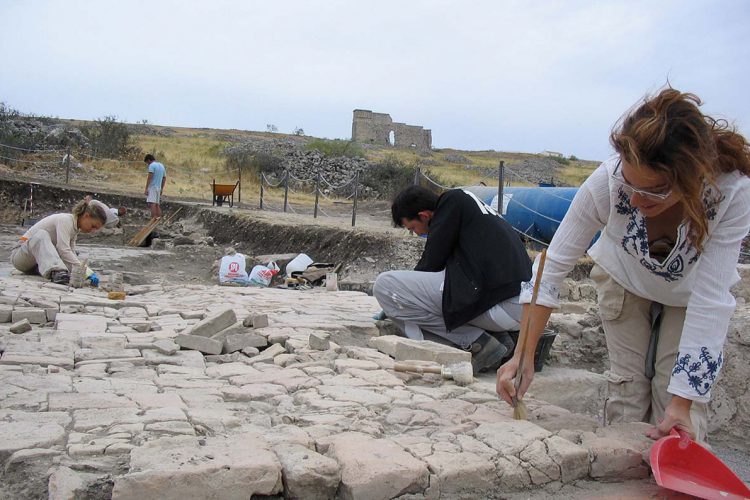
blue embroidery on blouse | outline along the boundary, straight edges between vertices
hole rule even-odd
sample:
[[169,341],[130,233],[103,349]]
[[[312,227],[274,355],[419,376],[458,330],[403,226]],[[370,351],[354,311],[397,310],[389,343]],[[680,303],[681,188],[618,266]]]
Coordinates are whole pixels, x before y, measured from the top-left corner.
[[[701,253],[690,243],[689,238],[685,237],[678,241],[676,252],[673,252],[670,259],[660,263],[650,258],[649,254],[646,221],[637,208],[631,206],[629,197],[620,186],[617,192],[617,202],[614,207],[617,213],[628,218],[625,234],[622,239],[621,245],[625,252],[634,257],[638,257],[640,264],[654,274],[661,277],[668,282],[676,281],[683,277],[686,267],[696,263]],[[706,209],[707,220],[714,220],[717,215],[717,207],[726,197],[715,193],[712,187],[707,185],[703,191],[703,202]]]
[[691,363],[691,354],[686,354],[678,358],[673,370],[672,375],[677,375],[683,372],[687,375],[688,383],[700,396],[706,395],[709,391],[713,382],[714,382],[723,363],[723,356],[720,352],[718,358],[715,362],[709,352],[708,348],[704,346],[701,350],[698,361]]

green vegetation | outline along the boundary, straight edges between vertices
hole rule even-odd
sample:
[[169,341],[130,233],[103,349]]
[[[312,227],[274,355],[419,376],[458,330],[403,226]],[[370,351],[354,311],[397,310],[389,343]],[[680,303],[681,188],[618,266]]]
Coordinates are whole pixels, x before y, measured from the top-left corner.
[[101,156],[111,158],[116,158],[122,156],[127,156],[130,152],[132,157],[140,154],[140,150],[134,151],[128,146],[130,135],[128,128],[124,123],[118,122],[116,116],[106,116],[95,121],[92,125],[85,127],[82,131],[89,140],[91,145],[94,156]]
[[325,139],[314,139],[306,145],[306,150],[319,150],[324,156],[331,157],[339,157],[360,158],[365,156],[364,151],[360,145],[354,141],[338,139],[331,140]]

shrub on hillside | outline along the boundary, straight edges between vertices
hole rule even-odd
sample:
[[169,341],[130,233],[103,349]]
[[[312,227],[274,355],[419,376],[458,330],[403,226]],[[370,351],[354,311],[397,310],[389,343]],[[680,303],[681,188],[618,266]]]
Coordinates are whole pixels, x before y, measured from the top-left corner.
[[230,151],[226,153],[225,167],[229,171],[234,171],[241,170],[243,174],[257,177],[262,172],[268,174],[274,174],[279,175],[283,172],[282,159],[269,153],[259,152]]
[[360,145],[357,142],[338,139],[331,140],[323,139],[315,139],[306,145],[306,150],[317,150],[327,157],[340,157],[359,158],[364,157],[364,152]]
[[[386,155],[386,157],[363,172],[361,182],[364,187],[369,187],[378,192],[385,198],[392,199],[398,192],[414,183],[415,173],[420,164],[419,162],[407,164],[393,155]],[[446,184],[436,175],[428,170],[422,172],[438,184]]]
[[[44,143],[45,132],[39,127],[24,127],[19,125],[26,119],[35,117],[26,117],[16,110],[7,106],[4,102],[0,102],[0,143],[11,147],[29,149],[35,149]],[[10,158],[15,158],[20,151],[9,148],[0,148],[0,154],[5,157]]]
[[562,165],[569,165],[570,161],[567,158],[555,156],[551,156],[550,158]]
[[123,156],[127,156],[129,152],[128,143],[130,137],[130,133],[126,124],[119,122],[115,116],[106,116],[95,121],[94,124],[83,128],[83,132],[89,140],[94,155],[99,157],[116,158]]

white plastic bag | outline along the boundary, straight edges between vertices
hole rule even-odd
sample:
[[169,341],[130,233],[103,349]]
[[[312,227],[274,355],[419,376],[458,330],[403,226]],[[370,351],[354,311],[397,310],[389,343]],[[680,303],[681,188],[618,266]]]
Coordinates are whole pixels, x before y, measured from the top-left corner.
[[245,268],[246,264],[244,255],[240,253],[234,253],[234,254],[223,256],[220,263],[219,276],[219,283],[223,285],[228,285],[232,284],[236,285],[245,286],[249,285],[249,278]]
[[305,271],[309,265],[313,263],[313,259],[307,255],[302,253],[296,256],[293,260],[288,263],[285,269],[286,275],[288,277],[292,277],[292,272],[298,272]]
[[252,268],[249,277],[249,284],[253,286],[261,286],[265,287],[269,285],[274,276],[279,273],[280,269],[275,262],[271,261],[268,265],[257,265]]

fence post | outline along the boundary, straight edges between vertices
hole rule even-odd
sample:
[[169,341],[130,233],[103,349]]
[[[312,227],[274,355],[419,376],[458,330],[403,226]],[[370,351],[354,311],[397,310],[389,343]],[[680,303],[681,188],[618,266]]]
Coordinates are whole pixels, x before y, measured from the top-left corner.
[[68,146],[66,151],[65,162],[66,174],[66,178],[65,183],[67,184],[69,183],[70,171],[70,166],[71,148],[72,147]]
[[498,205],[497,212],[502,214],[503,205],[504,205],[503,199],[504,181],[504,162],[502,159],[499,163],[499,167],[498,190]]
[[356,222],[356,217],[358,197],[358,193],[359,175],[360,173],[358,169],[355,175],[354,188],[353,204],[352,217],[352,227],[354,227]]
[[259,209],[263,211],[263,206],[264,186],[264,175],[261,171],[260,176],[260,202]]
[[419,185],[419,178],[421,173],[421,169],[422,168],[418,167],[415,169],[414,180],[413,184],[415,185]]
[[285,170],[284,187],[285,190],[284,195],[284,205],[283,210],[286,214],[287,210],[288,202],[289,176],[289,170]]
[[319,189],[321,173],[319,171],[316,176],[315,193],[314,218],[317,218],[318,213],[319,199],[320,190]]

